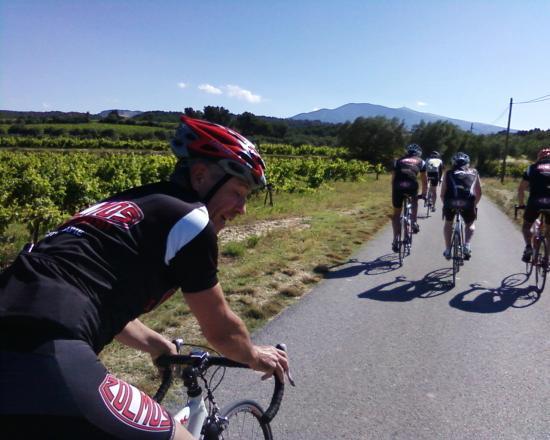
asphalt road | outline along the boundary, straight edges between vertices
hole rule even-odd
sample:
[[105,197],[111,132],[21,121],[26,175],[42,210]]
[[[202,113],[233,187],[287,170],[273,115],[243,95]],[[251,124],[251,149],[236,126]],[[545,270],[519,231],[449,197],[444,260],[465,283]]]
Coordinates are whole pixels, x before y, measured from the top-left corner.
[[[275,439],[550,439],[550,285],[540,296],[533,290],[534,279],[526,280],[521,256],[523,244],[519,230],[490,202],[483,200],[480,205],[472,259],[465,264],[453,289],[450,284],[450,264],[442,257],[443,245],[441,212],[420,221],[421,231],[415,238],[411,254],[400,268],[390,249],[391,231],[388,226],[362,248],[347,264],[332,268],[322,283],[254,336],[257,343],[287,342],[292,362],[292,370],[297,386],[287,388],[281,411],[272,423]],[[217,395],[222,402],[239,398],[253,398],[267,405],[270,383],[260,383],[258,376],[231,372]]]

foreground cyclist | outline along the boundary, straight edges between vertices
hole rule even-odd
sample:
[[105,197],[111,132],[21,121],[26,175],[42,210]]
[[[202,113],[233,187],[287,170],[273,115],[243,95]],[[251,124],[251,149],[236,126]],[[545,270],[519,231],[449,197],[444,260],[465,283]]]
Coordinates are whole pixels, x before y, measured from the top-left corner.
[[477,207],[482,195],[480,178],[476,169],[469,166],[470,162],[469,156],[462,152],[457,152],[452,159],[452,168],[445,173],[442,184],[440,196],[443,204],[443,214],[445,219],[444,228],[444,236],[446,249],[443,254],[446,259],[451,259],[451,246],[452,224],[454,216],[454,208],[462,208],[462,214],[465,224],[465,234],[463,251],[464,259],[469,260],[471,256],[471,240],[475,230],[475,221],[477,217]]
[[413,233],[419,233],[419,228],[417,221],[418,195],[418,184],[417,177],[419,173],[421,177],[421,194],[425,198],[427,188],[426,167],[425,161],[421,159],[422,153],[421,147],[416,144],[411,144],[406,147],[406,155],[394,161],[392,173],[392,202],[393,208],[392,223],[393,233],[392,252],[399,252],[400,217],[403,203],[404,196],[409,194],[412,198],[412,227]]
[[[525,172],[518,188],[518,201],[520,206],[524,206],[525,195],[525,191],[529,190],[529,196],[526,208],[524,214],[524,219],[522,229],[522,233],[526,244],[522,257],[522,261],[529,263],[533,254],[533,250],[531,244],[532,234],[531,230],[533,223],[537,219],[540,210],[546,209],[550,209],[550,148],[542,148],[537,155],[537,161],[529,166]],[[546,228],[546,232],[550,233],[550,228]],[[550,221],[546,216],[546,222]]]
[[436,208],[437,190],[437,186],[441,183],[444,169],[442,160],[439,152],[433,150],[430,155],[426,162],[427,177],[429,184],[429,196],[432,202],[431,211],[435,212]]
[[208,342],[224,355],[264,373],[264,378],[276,373],[281,379],[288,366],[287,354],[273,347],[253,345],[243,322],[228,306],[217,278],[217,233],[234,217],[245,212],[245,202],[250,191],[265,184],[264,163],[252,144],[234,131],[208,122],[183,117],[171,147],[179,160],[170,182],[163,182],[127,190],[80,212],[29,250],[24,251],[0,277],[0,413],[3,432],[12,429],[25,439],[33,427],[40,429],[39,438],[74,438],[191,439],[190,434],[159,405],[139,390],[109,374],[96,355],[113,339],[150,354],[153,360],[163,354],[175,354],[175,348],[171,342],[139,321],[138,317],[166,300],[180,287]]

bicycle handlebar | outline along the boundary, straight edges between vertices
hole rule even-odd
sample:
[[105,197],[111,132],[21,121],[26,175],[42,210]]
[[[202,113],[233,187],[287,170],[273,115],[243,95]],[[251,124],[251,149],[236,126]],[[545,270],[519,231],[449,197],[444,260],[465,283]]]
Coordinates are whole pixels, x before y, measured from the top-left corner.
[[[172,372],[171,365],[188,365],[199,369],[204,372],[211,366],[217,366],[235,368],[250,368],[248,365],[234,361],[222,356],[210,356],[207,352],[203,357],[184,355],[163,355],[156,359],[156,364],[160,367],[164,367],[162,382],[153,398],[157,402],[161,402],[172,383]],[[262,422],[268,423],[275,417],[280,407],[284,393],[284,382],[280,380],[276,374],[274,374],[274,389],[270,404],[261,417]],[[275,347],[286,352],[286,346],[283,344],[279,344]]]

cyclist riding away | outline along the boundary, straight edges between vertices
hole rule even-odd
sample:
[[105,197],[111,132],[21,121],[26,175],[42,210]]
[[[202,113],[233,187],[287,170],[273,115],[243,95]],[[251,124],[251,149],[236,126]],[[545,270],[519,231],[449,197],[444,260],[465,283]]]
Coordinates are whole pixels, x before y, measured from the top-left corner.
[[441,182],[443,174],[444,169],[442,160],[439,152],[433,151],[426,162],[427,176],[429,183],[429,196],[432,202],[431,211],[435,213],[435,209],[437,194],[437,187]]
[[[532,235],[531,228],[538,216],[540,210],[546,209],[550,209],[550,147],[540,149],[537,155],[537,161],[529,166],[526,170],[520,183],[518,189],[518,202],[520,206],[524,206],[525,195],[525,191],[529,190],[529,196],[526,208],[524,214],[524,219],[522,229],[523,236],[526,244],[521,261],[530,262],[533,252],[531,244]],[[550,222],[549,216],[546,216],[546,224]],[[550,227],[546,227],[546,231],[550,231]]]
[[244,323],[229,307],[217,278],[217,234],[233,217],[245,213],[246,198],[252,190],[265,186],[264,163],[253,145],[238,133],[219,125],[183,116],[171,146],[178,160],[170,181],[133,188],[102,201],[82,211],[33,246],[28,246],[0,276],[0,413],[3,432],[13,430],[26,438],[33,426],[40,430],[39,438],[73,438],[192,439],[191,435],[159,405],[135,387],[111,375],[97,358],[97,354],[114,339],[149,354],[153,360],[163,354],[176,354],[175,345],[138,320],[139,316],[153,309],[181,288],[185,300],[209,343],[224,355],[264,373],[264,379],[276,373],[281,380],[288,366],[286,353],[273,347],[253,345]]
[[452,159],[452,168],[445,173],[442,183],[441,192],[440,196],[443,204],[443,214],[445,219],[444,228],[444,236],[446,248],[443,254],[446,259],[451,259],[451,246],[452,224],[454,216],[454,210],[458,208],[462,209],[462,215],[465,225],[465,235],[463,251],[464,259],[469,260],[471,256],[471,240],[475,230],[475,220],[477,217],[477,207],[482,195],[480,178],[476,168],[470,168],[470,159],[468,155],[462,152],[457,152]]
[[394,161],[392,175],[392,204],[394,209],[392,219],[393,237],[392,249],[394,253],[399,251],[398,243],[400,230],[400,218],[403,202],[405,195],[410,195],[412,199],[412,227],[413,233],[419,233],[419,228],[417,221],[418,193],[418,184],[417,177],[420,172],[421,179],[421,194],[425,198],[427,188],[426,167],[425,161],[421,159],[422,153],[421,147],[416,144],[411,144],[406,147],[406,155]]

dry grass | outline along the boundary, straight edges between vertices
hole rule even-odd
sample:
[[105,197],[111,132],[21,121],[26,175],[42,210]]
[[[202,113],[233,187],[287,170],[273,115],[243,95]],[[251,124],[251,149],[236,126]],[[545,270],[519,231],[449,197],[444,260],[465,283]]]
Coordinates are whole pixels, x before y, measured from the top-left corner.
[[519,184],[519,179],[506,178],[503,184],[498,178],[486,178],[482,180],[483,190],[483,194],[488,196],[508,217],[515,221],[516,224],[520,225],[522,221],[522,211],[518,215],[518,219],[514,218],[514,207],[517,203],[517,188]]

